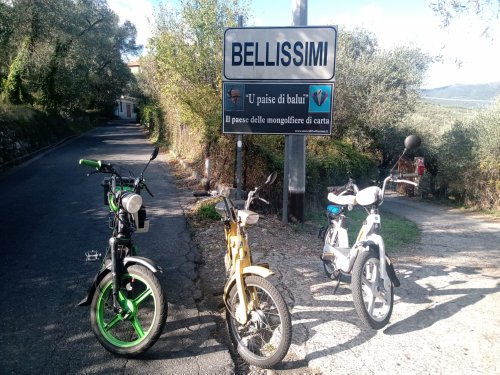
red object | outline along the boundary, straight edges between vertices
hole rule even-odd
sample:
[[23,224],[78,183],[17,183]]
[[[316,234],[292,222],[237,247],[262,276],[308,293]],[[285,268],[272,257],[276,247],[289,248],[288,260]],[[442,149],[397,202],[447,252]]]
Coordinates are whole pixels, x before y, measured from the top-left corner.
[[423,159],[419,159],[418,161],[417,168],[417,173],[420,177],[421,176],[424,174],[425,168],[424,164]]

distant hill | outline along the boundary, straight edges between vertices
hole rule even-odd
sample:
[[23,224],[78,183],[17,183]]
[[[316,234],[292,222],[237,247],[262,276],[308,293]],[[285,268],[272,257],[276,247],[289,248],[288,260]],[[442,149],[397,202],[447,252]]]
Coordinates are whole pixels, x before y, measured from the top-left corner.
[[494,82],[496,83],[480,84],[457,84],[431,89],[423,89],[421,90],[423,97],[425,100],[448,106],[453,106],[469,108],[474,108],[486,106],[493,103],[495,97],[500,96],[500,82]]

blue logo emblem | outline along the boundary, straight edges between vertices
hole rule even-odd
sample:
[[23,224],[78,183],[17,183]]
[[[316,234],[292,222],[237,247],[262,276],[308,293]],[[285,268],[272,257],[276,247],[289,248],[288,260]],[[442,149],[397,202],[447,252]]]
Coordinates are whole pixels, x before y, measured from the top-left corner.
[[311,85],[309,88],[309,112],[330,112],[331,102],[331,85]]

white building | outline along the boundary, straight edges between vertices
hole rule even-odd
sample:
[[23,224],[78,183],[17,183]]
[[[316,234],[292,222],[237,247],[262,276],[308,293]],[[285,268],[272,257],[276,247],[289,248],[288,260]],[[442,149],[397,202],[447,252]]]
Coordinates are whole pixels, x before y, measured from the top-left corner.
[[115,109],[114,114],[117,118],[130,120],[135,122],[137,119],[137,101],[135,98],[122,95],[119,99],[116,100],[115,105]]

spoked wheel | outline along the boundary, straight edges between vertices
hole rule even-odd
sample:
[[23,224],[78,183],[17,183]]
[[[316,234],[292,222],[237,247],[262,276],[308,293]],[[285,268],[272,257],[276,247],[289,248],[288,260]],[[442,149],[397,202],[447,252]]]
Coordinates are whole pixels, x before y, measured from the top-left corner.
[[[329,225],[326,231],[324,238],[324,243],[336,247],[338,246],[338,234],[334,229],[333,225]],[[338,276],[335,272],[335,267],[331,260],[324,260],[322,259],[323,264],[325,273],[330,279],[334,279]]]
[[352,273],[352,287],[353,301],[357,312],[363,323],[375,329],[381,329],[387,325],[391,316],[393,308],[393,286],[391,281],[390,290],[385,290],[381,276],[380,263],[378,255],[372,250],[368,251],[363,251],[359,253],[354,265]]
[[119,302],[122,311],[118,312],[113,306],[113,285],[111,273],[107,274],[100,283],[94,294],[91,306],[91,323],[93,331],[100,343],[109,351],[115,354],[132,357],[144,352],[154,344],[162,332],[167,317],[167,303],[165,294],[158,280],[150,270],[142,266],[134,265],[127,268],[122,277],[121,288],[119,292]]
[[240,302],[238,297],[236,285],[230,290],[228,303],[232,311],[226,311],[226,320],[230,337],[238,352],[247,363],[263,368],[271,368],[282,360],[288,351],[291,341],[292,330],[290,315],[286,303],[277,289],[267,280],[258,276],[247,276],[245,280],[247,298],[250,304],[254,305],[248,317],[248,322],[242,326],[234,317],[235,313]]

